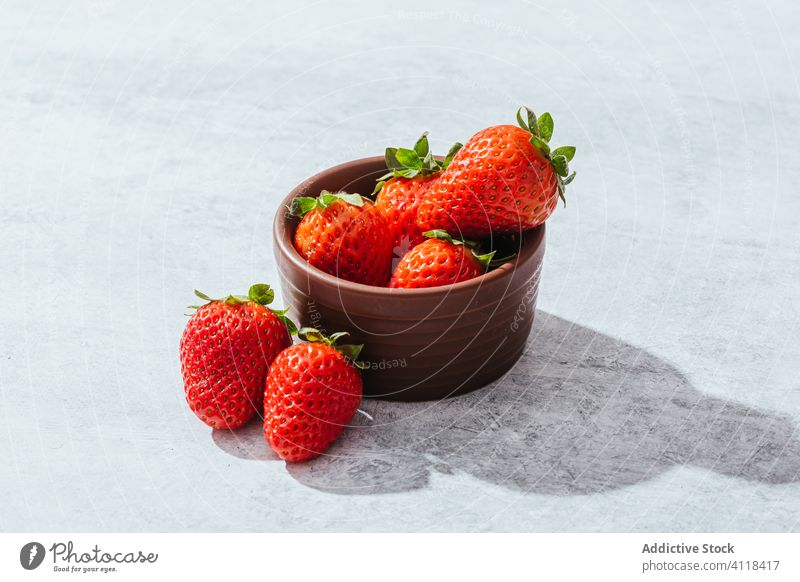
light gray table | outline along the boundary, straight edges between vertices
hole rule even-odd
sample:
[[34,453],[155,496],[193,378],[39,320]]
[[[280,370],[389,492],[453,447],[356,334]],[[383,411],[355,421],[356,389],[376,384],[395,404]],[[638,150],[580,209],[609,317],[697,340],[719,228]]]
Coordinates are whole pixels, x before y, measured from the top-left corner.
[[[709,3],[457,2],[448,3],[280,2],[96,2],[5,2],[0,19],[0,423],[0,530],[74,530],[300,530],[783,531],[800,529],[800,355],[799,104],[797,12],[791,1]],[[318,169],[411,142],[426,128],[437,151],[489,124],[510,122],[521,103],[554,113],[557,143],[578,145],[577,179],[551,221],[537,324],[528,352],[506,379],[466,397],[431,404],[364,403],[376,424],[351,427],[326,459],[288,468],[265,448],[257,422],[236,433],[213,434],[184,405],[176,349],[194,287],[213,293],[243,290],[255,280],[277,283],[270,229],[277,202],[290,188]]]

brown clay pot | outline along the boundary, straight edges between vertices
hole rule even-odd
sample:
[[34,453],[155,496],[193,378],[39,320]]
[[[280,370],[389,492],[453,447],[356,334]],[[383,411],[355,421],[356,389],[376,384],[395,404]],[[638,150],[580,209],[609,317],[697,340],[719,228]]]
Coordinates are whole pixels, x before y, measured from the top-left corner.
[[309,265],[294,249],[292,238],[298,220],[287,213],[285,206],[296,196],[317,196],[321,190],[368,194],[372,192],[376,178],[386,172],[383,157],[371,157],[342,164],[316,174],[292,190],[285,199],[274,220],[274,251],[280,274],[284,300],[293,307],[291,315],[301,325],[316,327],[324,332],[349,331],[351,336],[346,343],[364,343],[360,359],[370,366],[362,372],[365,396],[411,401],[437,399],[474,390],[497,379],[510,369],[522,354],[531,329],[545,244],[545,229],[543,225],[516,238],[516,258],[483,276],[450,286],[421,289],[392,289],[359,284],[337,278]]

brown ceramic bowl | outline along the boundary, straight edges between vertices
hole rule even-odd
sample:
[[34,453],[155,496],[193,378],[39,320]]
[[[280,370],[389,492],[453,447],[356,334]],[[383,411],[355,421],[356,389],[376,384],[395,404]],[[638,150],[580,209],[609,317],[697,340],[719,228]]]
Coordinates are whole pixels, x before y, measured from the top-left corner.
[[[449,286],[420,289],[392,289],[349,282],[330,275],[308,264],[295,250],[292,240],[297,221],[282,207],[276,214],[274,225],[274,251],[280,273],[284,300],[292,307],[292,317],[304,326],[313,326],[326,332],[349,331],[352,343],[364,343],[361,358],[370,367],[362,371],[365,395],[398,400],[432,400],[470,391],[488,384],[508,371],[522,354],[533,322],[538,285],[545,245],[545,228],[541,226],[516,239],[516,258],[483,276]],[[371,157],[342,164],[316,174],[292,190],[282,203],[287,206],[296,196],[317,196],[322,189],[367,194],[372,192],[376,178],[386,171],[383,157]]]

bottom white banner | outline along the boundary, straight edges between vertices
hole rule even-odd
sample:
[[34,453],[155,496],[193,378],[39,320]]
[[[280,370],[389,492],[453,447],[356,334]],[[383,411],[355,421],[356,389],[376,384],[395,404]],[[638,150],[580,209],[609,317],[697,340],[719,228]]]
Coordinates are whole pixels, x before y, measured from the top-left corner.
[[0,534],[0,580],[68,580],[231,580],[254,576],[267,580],[375,580],[427,580],[440,576],[448,580],[563,580],[584,579],[639,580],[800,580],[800,534],[360,534],[60,534]]

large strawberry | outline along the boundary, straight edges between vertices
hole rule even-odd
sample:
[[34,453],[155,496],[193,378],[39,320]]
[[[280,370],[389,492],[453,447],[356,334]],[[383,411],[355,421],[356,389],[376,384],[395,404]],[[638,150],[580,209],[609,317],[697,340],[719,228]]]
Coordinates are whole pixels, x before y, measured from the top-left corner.
[[362,383],[360,374],[354,365],[362,346],[345,345],[337,346],[335,342],[347,333],[337,333],[327,337],[315,329],[303,327],[298,335],[307,342],[293,345],[280,353],[269,370],[264,397],[264,434],[269,445],[282,459],[292,462],[304,461],[324,453],[339,436],[358,408],[362,394]]
[[560,197],[564,200],[564,187],[573,180],[575,173],[569,174],[568,163],[575,155],[575,147],[565,146],[551,150],[548,143],[553,133],[553,120],[548,112],[537,118],[532,110],[522,107],[516,115],[520,126],[502,125],[489,127],[475,134],[456,155],[449,167],[442,173],[421,200],[416,221],[422,230],[444,229],[462,236],[479,238],[499,234],[517,233],[538,226],[552,214]]
[[180,343],[180,356],[186,399],[192,411],[210,427],[218,429],[233,429],[242,426],[254,416],[262,403],[262,393],[269,366],[280,352],[291,345],[291,333],[297,330],[293,323],[285,317],[285,311],[274,311],[267,307],[273,301],[274,293],[268,284],[251,285],[248,296],[233,295],[220,299],[213,299],[196,290],[196,295],[209,303],[192,307],[196,310],[185,327]]
[[385,285],[390,275],[392,256],[392,238],[386,234],[390,232],[388,223],[372,202],[363,198],[359,194],[333,193],[324,190],[317,198],[307,197],[294,198],[290,208],[291,212],[301,218],[294,235],[294,247],[312,265],[328,273],[350,281],[377,286]]
[[423,233],[427,240],[417,245],[402,258],[395,268],[389,284],[391,288],[416,288],[442,286],[468,280],[480,276],[492,265],[495,251],[485,254],[477,254],[477,244],[452,238],[446,231],[436,230]]
[[397,148],[387,148],[385,154],[386,167],[390,171],[379,179],[375,189],[378,194],[375,205],[387,220],[392,230],[394,254],[401,258],[406,251],[424,240],[421,229],[417,226],[416,218],[419,202],[435,180],[439,172],[447,167],[462,146],[459,142],[453,145],[444,160],[435,159],[430,150],[426,131],[416,142],[413,149]]

